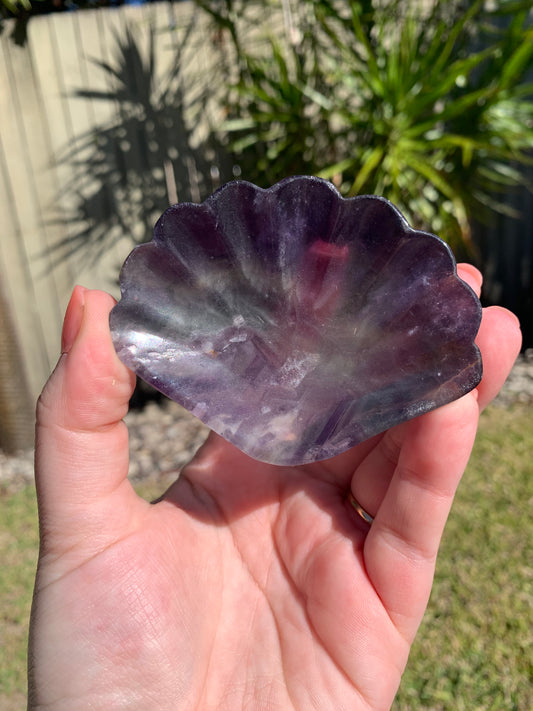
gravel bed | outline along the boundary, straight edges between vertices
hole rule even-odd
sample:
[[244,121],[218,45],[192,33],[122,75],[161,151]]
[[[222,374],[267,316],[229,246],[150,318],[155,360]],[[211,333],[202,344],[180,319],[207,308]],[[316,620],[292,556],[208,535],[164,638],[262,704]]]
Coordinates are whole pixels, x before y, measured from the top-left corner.
[[521,403],[525,405],[533,405],[533,348],[527,350],[519,356],[508,378],[499,394],[493,402],[494,405],[507,407],[515,403]]
[[165,399],[160,402],[150,402],[141,410],[133,410],[128,413],[125,420],[129,430],[130,462],[129,476],[134,482],[155,476],[161,479],[175,475],[192,457],[205,440],[210,431],[206,426],[175,402]]
[[[204,441],[210,430],[176,403],[165,399],[160,402],[150,402],[141,410],[131,410],[125,418],[130,434],[130,477],[134,482],[153,477],[163,480],[174,478],[177,472],[185,464]],[[533,406],[533,349],[529,349],[519,357],[505,385],[493,404],[499,407],[508,407],[515,403]],[[29,450],[9,456],[0,450],[0,490],[10,491],[33,481],[33,451]]]

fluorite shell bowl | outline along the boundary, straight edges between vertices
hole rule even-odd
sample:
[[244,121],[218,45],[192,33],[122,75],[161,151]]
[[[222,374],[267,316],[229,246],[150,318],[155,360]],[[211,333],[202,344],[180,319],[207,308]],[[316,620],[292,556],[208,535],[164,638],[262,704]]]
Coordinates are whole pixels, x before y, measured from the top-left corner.
[[252,457],[276,464],[300,464],[329,458],[390,427],[452,401],[476,387],[481,377],[481,358],[474,342],[481,318],[481,305],[472,290],[458,277],[452,252],[437,236],[411,229],[396,208],[384,199],[372,196],[343,199],[330,183],[314,177],[291,177],[265,190],[241,180],[225,185],[202,204],[179,204],[168,209],[156,224],[153,241],[133,249],[121,272],[121,300],[110,315],[112,336],[119,357],[145,381],[181,404],[213,429]]

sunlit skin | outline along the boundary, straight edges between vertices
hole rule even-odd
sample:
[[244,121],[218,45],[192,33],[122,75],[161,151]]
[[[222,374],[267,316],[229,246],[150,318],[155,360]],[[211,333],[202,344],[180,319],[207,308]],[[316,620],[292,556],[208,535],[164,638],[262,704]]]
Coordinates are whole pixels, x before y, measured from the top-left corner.
[[[277,467],[252,460],[214,434],[156,505],[138,498],[129,482],[127,429],[123,422],[135,379],[114,354],[107,322],[113,299],[102,292],[75,289],[65,319],[61,358],[39,401],[37,415],[36,475],[41,539],[29,644],[29,709],[51,711],[136,709],[140,711],[229,710],[389,709],[428,600],[442,531],[475,437],[479,411],[497,394],[515,359],[522,340],[515,316],[497,306],[485,310],[477,341],[484,358],[484,376],[479,388],[452,404],[401,425],[331,460],[302,467]],[[349,490],[376,519],[371,527],[364,523],[345,500]],[[474,268],[464,265],[459,274],[479,292],[482,278]]]

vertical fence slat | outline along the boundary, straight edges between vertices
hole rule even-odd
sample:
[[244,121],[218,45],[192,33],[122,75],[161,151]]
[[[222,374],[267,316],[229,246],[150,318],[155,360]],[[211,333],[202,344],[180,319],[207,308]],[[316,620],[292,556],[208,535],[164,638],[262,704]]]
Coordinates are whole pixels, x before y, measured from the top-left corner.
[[47,300],[35,283],[32,261],[33,247],[39,240],[39,234],[42,229],[42,215],[35,194],[35,177],[27,141],[23,115],[26,107],[22,103],[26,97],[19,94],[22,75],[32,70],[25,60],[24,49],[4,44],[0,73],[0,82],[5,89],[1,93],[4,102],[2,108],[2,162],[7,168],[9,187],[3,191],[3,200],[8,203],[3,214],[12,215],[7,228],[9,232],[3,234],[1,250],[2,268],[2,280],[7,297],[13,308],[12,319],[18,335],[26,371],[32,391],[42,385],[44,375],[50,368],[45,330],[42,325],[38,306]]
[[[161,72],[168,68],[174,53],[173,42],[179,42],[194,9],[193,3],[181,3],[169,11],[168,2],[149,6],[112,8],[74,13],[63,13],[31,18],[27,47],[17,47],[10,41],[9,26],[0,38],[0,206],[3,222],[0,244],[0,274],[7,302],[11,307],[16,336],[20,344],[22,365],[32,397],[36,398],[57,356],[62,317],[73,283],[78,282],[115,292],[119,265],[131,247],[131,241],[124,239],[113,246],[96,268],[84,260],[70,258],[57,265],[51,247],[74,235],[79,225],[69,219],[78,215],[77,177],[82,175],[65,156],[70,148],[82,164],[85,157],[80,141],[116,119],[118,108],[117,100],[80,99],[74,95],[77,90],[112,90],[113,86],[94,61],[115,63],[117,38],[124,37],[126,24],[132,25],[146,60],[146,39],[152,24],[157,34],[157,61]],[[146,133],[139,133],[135,161],[128,160],[123,172],[145,169],[164,175],[165,165],[160,166],[149,149]],[[190,145],[185,145],[181,173],[175,177],[182,186],[190,183],[190,164],[195,160]],[[189,52],[187,73],[200,71],[200,53]],[[207,50],[204,36],[195,40],[205,57]],[[83,190],[91,192],[91,176],[85,175]],[[111,187],[104,184],[99,200],[111,194]],[[100,209],[96,198],[92,217],[97,223]],[[181,197],[200,196],[194,189]],[[192,177],[197,174],[193,164]]]

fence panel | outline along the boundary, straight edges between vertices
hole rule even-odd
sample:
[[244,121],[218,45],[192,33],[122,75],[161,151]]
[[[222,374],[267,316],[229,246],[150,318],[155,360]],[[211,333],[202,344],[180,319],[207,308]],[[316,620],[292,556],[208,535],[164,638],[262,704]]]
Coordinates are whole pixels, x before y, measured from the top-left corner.
[[[192,123],[191,97],[204,95],[211,81],[216,92],[216,57],[206,36],[206,21],[197,18],[193,3],[155,4],[56,14],[31,19],[26,47],[18,47],[9,39],[9,26],[0,38],[0,214],[3,218],[0,245],[1,313],[9,313],[12,337],[20,347],[16,378],[25,384],[34,402],[57,358],[62,316],[75,282],[117,293],[118,268],[132,245],[127,227],[135,238],[147,237],[158,214],[174,199],[198,199],[217,185],[199,185],[205,166],[196,166],[199,135],[207,135],[208,112],[204,112],[204,126]],[[103,258],[95,265],[83,251],[68,256],[69,245],[89,240],[99,222],[119,238],[104,246]],[[169,78],[172,98],[183,98],[183,104],[173,115],[158,94],[158,86]],[[137,105],[121,94],[121,82],[101,65],[122,69],[122,79],[137,98]],[[145,195],[147,205],[121,229],[119,213],[128,214],[129,203],[142,206]],[[172,150],[164,154],[165,139],[154,140],[154,121],[164,124]],[[190,23],[194,22],[178,74],[172,70]],[[27,436],[17,438],[17,446],[32,441],[33,415],[32,406],[26,411]],[[150,33],[154,33],[155,76],[149,73]],[[65,258],[52,248],[63,241]],[[0,339],[7,334],[7,324],[1,323]],[[134,115],[140,106],[146,115]],[[10,447],[0,436],[0,446]]]

